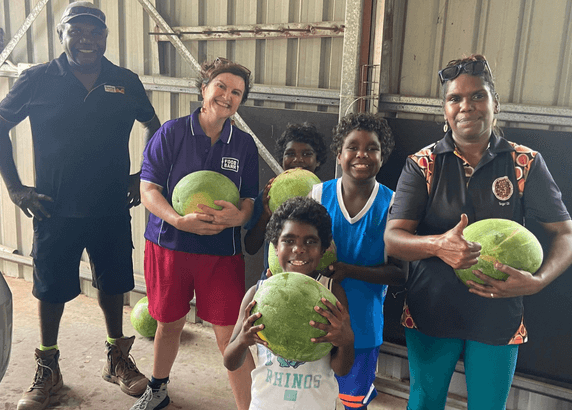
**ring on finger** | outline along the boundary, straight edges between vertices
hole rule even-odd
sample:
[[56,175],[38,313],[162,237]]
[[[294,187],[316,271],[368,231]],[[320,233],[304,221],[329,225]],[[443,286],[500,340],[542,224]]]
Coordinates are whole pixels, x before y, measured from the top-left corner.
[[494,294],[492,293],[490,293],[491,298],[494,298]]

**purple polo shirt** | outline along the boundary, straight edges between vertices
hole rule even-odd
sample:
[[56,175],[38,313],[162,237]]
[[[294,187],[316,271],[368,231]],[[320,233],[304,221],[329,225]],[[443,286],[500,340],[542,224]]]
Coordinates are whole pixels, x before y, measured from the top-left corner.
[[[219,139],[211,147],[211,140],[203,131],[198,120],[199,108],[192,115],[165,122],[150,140],[145,150],[141,174],[141,180],[163,187],[163,194],[172,205],[172,192],[178,181],[189,173],[201,170],[209,170],[221,173],[233,181],[239,190],[241,198],[255,198],[258,193],[258,151],[252,136],[231,125],[230,120],[226,121]],[[241,252],[241,227],[228,228],[216,235],[198,235],[178,230],[153,214],[150,214],[145,234],[145,238],[164,248],[198,254],[221,255],[233,255]]]

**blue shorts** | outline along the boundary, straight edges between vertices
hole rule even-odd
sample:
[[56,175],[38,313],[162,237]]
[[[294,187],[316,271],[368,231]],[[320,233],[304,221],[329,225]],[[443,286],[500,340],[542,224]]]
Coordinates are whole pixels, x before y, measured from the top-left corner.
[[406,339],[410,372],[410,393],[407,410],[444,410],[446,403],[449,386],[457,362],[463,353],[468,396],[468,409],[502,410],[506,409],[506,404],[516,366],[518,353],[518,345],[488,345],[474,341],[450,338],[439,338],[426,335],[417,330],[405,328]]
[[131,215],[126,211],[125,214],[95,218],[68,218],[52,216],[41,221],[33,218],[34,238],[32,256],[34,261],[33,286],[33,294],[37,299],[52,303],[66,303],[81,293],[79,269],[82,252],[86,250],[90,260],[92,275],[92,285],[106,294],[111,295],[126,293],[134,288],[132,253],[133,247],[131,235]]
[[359,349],[355,349],[355,357],[353,366],[349,373],[344,376],[336,376],[339,386],[339,397],[346,409],[360,409],[366,406],[377,396],[377,392],[373,383],[376,376],[377,363],[380,347],[378,346],[373,348]]

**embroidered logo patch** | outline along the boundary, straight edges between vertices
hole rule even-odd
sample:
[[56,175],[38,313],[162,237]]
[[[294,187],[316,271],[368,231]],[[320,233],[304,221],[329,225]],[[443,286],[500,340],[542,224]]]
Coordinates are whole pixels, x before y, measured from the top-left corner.
[[237,172],[239,171],[239,160],[235,158],[226,157],[222,157],[221,164],[221,169],[226,170]]
[[495,179],[492,185],[492,190],[497,199],[501,201],[506,201],[510,199],[514,192],[513,184],[507,176],[499,177],[499,178]]
[[105,85],[104,84],[104,88],[105,92],[112,93],[118,93],[125,94],[125,88],[121,86]]

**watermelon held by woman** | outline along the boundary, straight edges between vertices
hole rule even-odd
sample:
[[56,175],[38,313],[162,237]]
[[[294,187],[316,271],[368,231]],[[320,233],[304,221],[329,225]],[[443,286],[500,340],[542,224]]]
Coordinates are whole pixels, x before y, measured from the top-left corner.
[[308,323],[312,320],[316,322],[327,323],[326,319],[314,310],[314,305],[327,309],[320,299],[324,297],[333,304],[336,304],[337,299],[326,287],[307,275],[291,272],[284,272],[265,280],[254,295],[256,303],[250,314],[260,312],[263,314],[253,325],[265,324],[264,329],[258,333],[259,337],[268,343],[268,348],[276,355],[290,361],[307,362],[318,360],[328,354],[333,347],[331,343],[313,343],[310,338],[317,338],[325,335],[324,331],[313,327]]
[[273,212],[284,202],[288,199],[299,196],[307,196],[315,185],[321,183],[320,179],[312,172],[301,168],[294,168],[285,171],[278,175],[273,181],[268,193],[269,201],[269,209]]
[[173,190],[172,199],[173,208],[180,216],[195,212],[203,212],[197,205],[202,204],[218,210],[223,208],[214,204],[214,200],[223,200],[231,203],[238,207],[240,196],[239,192],[235,184],[226,176],[215,171],[201,170],[189,174],[184,177],[178,182]]
[[484,282],[475,276],[472,271],[479,270],[488,276],[498,280],[506,280],[509,276],[493,268],[496,261],[519,270],[523,270],[534,274],[542,264],[543,258],[543,252],[540,242],[528,229],[514,221],[503,219],[492,218],[478,221],[466,227],[463,232],[464,238],[468,241],[479,243],[482,247],[477,264],[467,269],[456,269],[455,273],[463,283],[467,284],[467,280],[471,280],[477,283],[484,284]]

